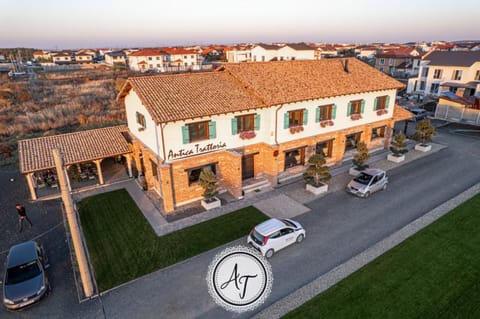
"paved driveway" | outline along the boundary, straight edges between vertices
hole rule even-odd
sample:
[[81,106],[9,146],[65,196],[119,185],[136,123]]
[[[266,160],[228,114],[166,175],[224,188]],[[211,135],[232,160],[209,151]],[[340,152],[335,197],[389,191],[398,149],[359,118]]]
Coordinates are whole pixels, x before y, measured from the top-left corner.
[[[60,207],[60,201],[56,200],[52,201],[31,203],[27,200],[28,194],[25,181],[16,168],[2,167],[0,171],[0,265],[1,280],[3,281],[4,267],[8,250],[11,245],[32,239],[40,241],[44,246],[49,258],[51,266],[47,271],[52,287],[52,292],[50,296],[38,303],[20,312],[8,312],[0,305],[0,318],[99,318],[104,317],[98,300],[81,304],[78,303],[76,288],[74,281],[70,257],[63,224],[63,219]],[[15,208],[15,203],[21,203],[26,207],[28,216],[34,224],[32,228],[26,227],[22,233],[18,233],[18,220]]]

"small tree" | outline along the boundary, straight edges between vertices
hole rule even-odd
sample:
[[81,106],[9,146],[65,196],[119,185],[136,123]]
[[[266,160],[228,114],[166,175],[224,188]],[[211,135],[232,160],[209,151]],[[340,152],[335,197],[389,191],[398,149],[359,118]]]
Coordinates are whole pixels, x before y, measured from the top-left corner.
[[218,192],[218,189],[217,178],[215,174],[210,168],[211,167],[207,167],[202,170],[199,177],[199,184],[204,188],[204,192],[203,195],[206,199],[210,199],[215,196]]
[[314,154],[309,158],[308,162],[308,166],[306,169],[304,176],[306,182],[312,185],[318,186],[322,183],[326,183],[330,180],[331,176],[329,167],[324,165],[326,161],[323,155],[319,154]]
[[416,132],[413,136],[413,139],[421,143],[421,144],[425,144],[431,142],[432,142],[432,136],[436,135],[436,133],[435,129],[431,123],[429,119],[424,119],[418,123],[415,128]]
[[395,135],[392,142],[391,143],[390,151],[392,152],[394,156],[399,156],[404,154],[408,152],[406,137],[401,131],[399,134]]
[[367,146],[364,142],[358,142],[356,146],[356,150],[357,152],[354,156],[353,163],[355,167],[358,171],[362,171],[368,168],[370,166],[366,164],[366,162],[370,157]]

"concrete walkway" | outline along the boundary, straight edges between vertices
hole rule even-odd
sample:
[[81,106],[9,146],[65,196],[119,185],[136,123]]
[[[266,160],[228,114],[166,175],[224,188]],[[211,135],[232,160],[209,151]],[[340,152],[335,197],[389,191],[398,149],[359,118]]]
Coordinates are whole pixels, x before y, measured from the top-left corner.
[[[241,200],[230,202],[218,208],[200,213],[171,222],[168,222],[135,180],[130,179],[107,185],[97,185],[88,190],[73,194],[76,201],[96,194],[125,188],[134,200],[157,235],[161,236],[240,209],[253,205],[270,217],[291,218],[305,213],[309,211],[305,204],[326,195],[316,196],[305,190],[304,182],[301,175],[273,189],[256,193]],[[388,150],[382,150],[373,154],[368,162],[370,166],[382,169],[387,171],[391,169],[437,152],[446,146],[432,143],[432,151],[425,153],[413,150],[414,143],[409,143],[410,150],[405,156],[405,161],[400,163],[394,163],[386,160]],[[329,193],[344,189],[352,176],[348,175],[348,170],[352,165],[350,160],[344,162],[339,166],[331,169],[332,178],[329,183]]]

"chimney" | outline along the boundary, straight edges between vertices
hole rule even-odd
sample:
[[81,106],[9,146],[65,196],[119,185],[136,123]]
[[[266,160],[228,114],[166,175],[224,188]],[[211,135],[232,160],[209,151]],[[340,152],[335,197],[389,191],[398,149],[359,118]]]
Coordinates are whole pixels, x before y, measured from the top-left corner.
[[345,72],[348,73],[349,73],[348,64],[348,59],[346,59],[342,61],[342,65]]

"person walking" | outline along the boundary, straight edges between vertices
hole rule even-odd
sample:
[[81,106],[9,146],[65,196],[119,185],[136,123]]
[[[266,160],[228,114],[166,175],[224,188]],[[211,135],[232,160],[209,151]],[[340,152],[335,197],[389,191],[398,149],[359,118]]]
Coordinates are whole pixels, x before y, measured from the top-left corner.
[[24,220],[26,220],[30,225],[31,228],[33,225],[33,224],[27,216],[25,207],[19,204],[16,204],[16,208],[19,218],[19,232],[22,232]]

